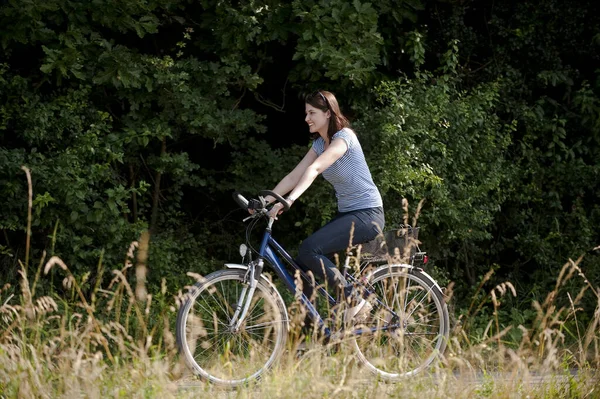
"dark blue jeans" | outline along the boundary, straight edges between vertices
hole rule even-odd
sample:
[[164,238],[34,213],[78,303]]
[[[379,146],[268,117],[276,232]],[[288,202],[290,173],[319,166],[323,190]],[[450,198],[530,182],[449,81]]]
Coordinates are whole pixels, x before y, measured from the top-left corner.
[[[341,213],[325,225],[304,240],[300,247],[296,261],[305,272],[312,272],[318,284],[326,281],[329,288],[342,288],[345,295],[349,295],[351,289],[341,272],[332,261],[334,254],[346,250],[349,246],[367,242],[375,238],[384,228],[385,222],[384,211],[382,207],[376,207]],[[313,299],[314,287],[309,283],[303,280],[303,291],[309,299]]]

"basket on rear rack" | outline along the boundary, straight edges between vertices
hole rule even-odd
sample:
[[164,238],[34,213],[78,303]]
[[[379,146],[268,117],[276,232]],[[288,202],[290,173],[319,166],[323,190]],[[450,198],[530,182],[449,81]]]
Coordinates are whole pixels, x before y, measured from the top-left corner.
[[408,261],[418,252],[420,252],[418,245],[418,235],[419,227],[414,227],[407,225],[401,225],[399,228],[388,230],[379,235],[373,240],[361,245],[361,249],[360,256],[362,261],[373,262],[380,262],[387,261],[390,257],[397,262],[403,261],[404,262]]

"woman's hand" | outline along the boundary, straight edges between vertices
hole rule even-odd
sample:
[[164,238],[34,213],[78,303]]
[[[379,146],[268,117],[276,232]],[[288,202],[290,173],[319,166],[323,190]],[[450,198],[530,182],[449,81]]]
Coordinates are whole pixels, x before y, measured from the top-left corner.
[[276,203],[270,210],[268,213],[269,217],[271,217],[277,220],[277,216],[282,213],[283,213],[283,205],[280,203]]
[[[271,217],[277,220],[277,216],[282,213],[283,213],[284,209],[284,205],[278,202],[271,209],[268,214]],[[289,198],[285,198],[285,202],[286,201],[288,206],[291,207],[294,202],[294,200],[288,197]]]

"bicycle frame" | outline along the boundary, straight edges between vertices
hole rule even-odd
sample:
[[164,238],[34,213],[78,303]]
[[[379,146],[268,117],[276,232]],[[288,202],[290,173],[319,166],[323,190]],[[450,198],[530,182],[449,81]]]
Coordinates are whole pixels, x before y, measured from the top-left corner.
[[[251,278],[250,283],[250,291],[246,297],[246,288],[242,293],[233,319],[240,325],[245,316],[249,302],[251,301],[256,283],[262,272],[264,265],[265,258],[289,291],[295,294],[297,287],[295,280],[286,269],[285,265],[279,256],[293,268],[298,271],[303,279],[310,282],[310,278],[307,275],[299,266],[281,244],[280,245],[272,235],[271,224],[271,220],[263,236],[258,254],[258,259],[251,263],[249,270]],[[332,337],[331,329],[326,324],[321,315],[304,293],[301,293],[300,300],[315,321],[326,337]],[[328,303],[332,306],[339,304],[323,286],[317,286],[317,291],[321,297],[327,298]],[[379,330],[397,329],[400,325],[394,324],[385,327],[373,328],[368,329],[369,333]],[[396,313],[377,298],[377,303],[381,306],[385,307],[394,317],[399,317]],[[353,334],[358,335],[362,334],[364,330],[360,329],[353,330]],[[356,279],[350,275],[348,275],[350,282],[356,282]],[[247,302],[240,315],[243,302]]]
[[[275,239],[271,233],[271,229],[267,228],[264,234],[259,251],[259,259],[266,259],[270,264],[279,278],[282,280],[290,292],[295,293],[297,286],[294,279],[286,269],[285,265],[277,254],[279,253],[288,264],[298,271],[305,280],[309,280],[308,276],[299,266],[285,249]],[[331,332],[328,326],[324,326],[324,321],[320,314],[303,292],[301,293],[300,300],[310,314],[317,322],[320,327],[324,327],[324,332],[326,336],[330,336]],[[319,286],[316,291],[328,300],[329,304],[333,306],[338,303],[323,287]]]

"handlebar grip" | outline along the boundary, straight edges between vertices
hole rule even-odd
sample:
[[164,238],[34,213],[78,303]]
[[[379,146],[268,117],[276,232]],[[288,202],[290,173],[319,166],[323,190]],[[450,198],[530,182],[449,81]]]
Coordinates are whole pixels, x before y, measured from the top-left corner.
[[249,205],[249,203],[247,199],[240,193],[236,191],[232,193],[232,195],[234,200],[242,209],[247,210]]

